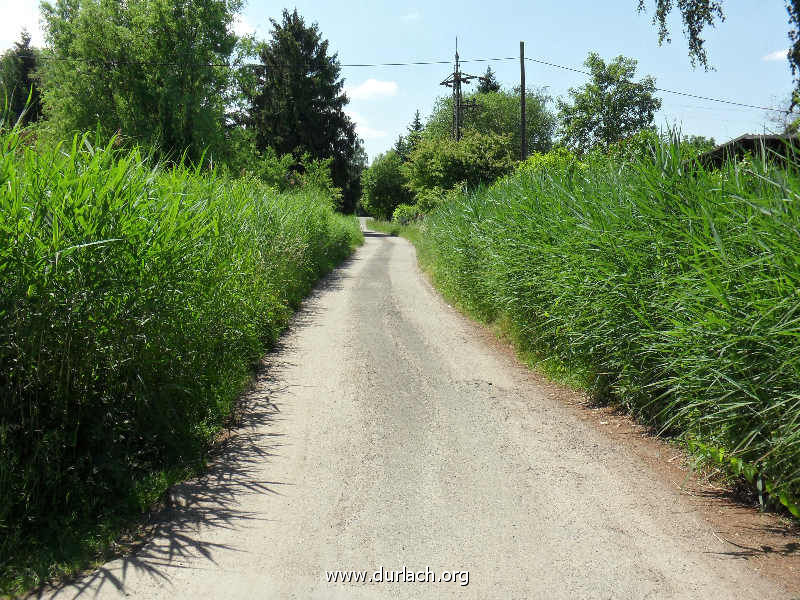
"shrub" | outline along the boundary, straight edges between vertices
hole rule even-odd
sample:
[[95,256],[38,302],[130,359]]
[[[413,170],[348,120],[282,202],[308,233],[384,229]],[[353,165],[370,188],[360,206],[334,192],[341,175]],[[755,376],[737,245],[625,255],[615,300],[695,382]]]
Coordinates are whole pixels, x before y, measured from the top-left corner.
[[482,134],[470,132],[457,142],[451,139],[423,139],[418,145],[403,168],[408,180],[408,186],[418,198],[431,190],[448,190],[464,186],[473,187],[491,182],[511,171],[513,166],[509,137],[492,134]]
[[391,221],[404,225],[408,224],[419,216],[419,209],[415,206],[407,204],[401,204],[395,209]]
[[446,191],[439,187],[434,187],[430,188],[423,188],[417,193],[416,200],[416,205],[421,214],[426,214],[430,212],[445,201],[446,195]]
[[531,175],[551,172],[564,173],[568,173],[571,169],[584,167],[575,154],[566,148],[560,147],[546,153],[534,153],[524,161],[518,163],[515,169],[515,174],[521,174],[523,173]]
[[388,220],[398,205],[412,202],[411,194],[406,185],[407,181],[401,167],[402,162],[400,157],[394,150],[378,156],[362,176],[362,184],[363,188],[362,205],[369,215],[382,220]]
[[321,159],[313,159],[307,152],[301,157],[300,164],[300,172],[292,178],[290,178],[290,182],[294,182],[294,185],[302,189],[320,193],[331,200],[333,206],[337,208],[341,206],[342,196],[342,192],[341,188],[335,186],[332,176],[332,172],[333,158]]
[[286,154],[282,156],[278,156],[274,149],[268,147],[263,153],[258,153],[253,147],[253,156],[255,156],[257,161],[251,174],[259,179],[267,185],[281,191],[287,191],[291,186],[291,175],[295,160],[291,154]]

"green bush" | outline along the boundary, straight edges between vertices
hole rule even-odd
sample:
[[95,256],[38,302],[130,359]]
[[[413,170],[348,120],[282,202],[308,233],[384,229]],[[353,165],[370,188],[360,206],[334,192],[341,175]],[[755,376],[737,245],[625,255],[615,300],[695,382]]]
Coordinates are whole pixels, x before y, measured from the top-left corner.
[[248,174],[256,177],[269,186],[280,191],[288,191],[292,186],[292,169],[295,164],[295,158],[290,154],[286,154],[282,156],[278,156],[274,149],[268,147],[263,153],[258,153],[253,146],[252,155],[256,161],[252,169]]
[[515,169],[515,174],[527,174],[531,175],[545,173],[549,171],[553,171],[557,173],[568,173],[571,169],[578,168],[585,168],[584,164],[580,162],[575,154],[564,147],[558,148],[546,153],[535,153],[530,156],[524,161],[518,163]]
[[512,170],[513,164],[509,138],[505,136],[470,132],[457,142],[449,138],[421,140],[403,168],[408,180],[408,186],[418,198],[434,190],[446,190],[459,189],[463,186],[474,187],[492,182]]
[[291,154],[278,155],[274,149],[267,147],[262,153],[257,150],[254,143],[248,140],[245,134],[238,136],[236,149],[231,151],[219,172],[238,176],[255,178],[277,191],[304,190],[315,190],[330,198],[336,206],[340,206],[342,198],[342,189],[335,186],[332,177],[332,158],[324,159],[314,159],[307,152],[297,159]]
[[727,165],[722,171],[708,172],[685,157],[677,145],[654,145],[650,159],[627,163],[595,159],[580,169],[566,163],[549,168],[524,168],[490,188],[452,198],[425,219],[424,256],[429,256],[434,279],[444,292],[482,319],[503,321],[524,350],[580,376],[598,397],[617,401],[661,431],[681,436],[697,448],[770,492],[773,499],[791,507],[800,495],[800,243],[800,176],[794,166],[787,170],[756,159]]
[[447,195],[446,191],[439,187],[433,187],[431,188],[423,188],[419,190],[416,196],[416,205],[420,213],[425,214],[429,213],[441,204],[445,202]]
[[183,167],[152,166],[136,151],[121,154],[110,147],[93,148],[85,138],[43,155],[21,146],[18,131],[0,137],[0,369],[0,591],[21,580],[30,581],[47,574],[50,565],[35,561],[45,552],[56,562],[66,560],[63,553],[114,517],[142,511],[176,475],[202,466],[207,446],[229,414],[250,373],[251,366],[281,331],[292,311],[318,278],[351,252],[361,236],[356,219],[334,214],[330,199],[316,190],[281,195],[254,179],[230,180]]
[[401,169],[402,161],[399,155],[394,151],[390,151],[384,154],[378,155],[370,166],[362,175],[362,185],[363,189],[362,206],[369,215],[377,219],[388,220],[392,215],[397,206],[404,203],[411,203],[412,199],[411,193],[406,186],[407,182],[404,174]]
[[392,217],[392,221],[400,224],[401,225],[406,225],[417,218],[419,215],[419,209],[415,206],[407,204],[401,204],[395,209]]
[[300,164],[300,173],[290,180],[296,182],[295,185],[301,189],[320,193],[331,200],[333,207],[340,207],[342,199],[342,192],[341,188],[335,186],[332,175],[333,158],[321,159],[313,159],[307,152],[301,157]]

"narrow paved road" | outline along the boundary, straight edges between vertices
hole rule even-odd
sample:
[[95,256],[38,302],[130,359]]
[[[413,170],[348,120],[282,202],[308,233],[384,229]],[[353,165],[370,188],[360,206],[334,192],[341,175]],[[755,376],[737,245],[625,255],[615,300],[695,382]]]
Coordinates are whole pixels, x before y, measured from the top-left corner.
[[[78,584],[57,590],[56,597],[221,598],[373,599],[378,598],[472,598],[481,599],[636,598],[717,599],[786,597],[729,554],[708,525],[638,460],[619,449],[546,394],[510,357],[486,344],[469,324],[434,293],[418,270],[413,249],[405,240],[368,233],[366,245],[313,294],[250,392],[241,428],[231,436],[207,477],[181,485],[154,538],[129,557],[111,562]],[[454,582],[328,583],[326,570],[403,571],[414,572],[461,572]]]

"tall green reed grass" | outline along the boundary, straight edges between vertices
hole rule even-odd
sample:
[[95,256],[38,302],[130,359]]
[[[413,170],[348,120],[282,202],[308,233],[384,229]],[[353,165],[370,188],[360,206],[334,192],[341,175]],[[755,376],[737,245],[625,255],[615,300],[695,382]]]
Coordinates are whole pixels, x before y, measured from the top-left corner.
[[94,148],[86,137],[52,151],[40,153],[22,143],[25,131],[13,130],[0,136],[0,543],[0,590],[42,579],[51,563],[68,558],[65,548],[116,514],[142,512],[176,478],[201,466],[209,443],[231,412],[256,360],[276,337],[313,283],[348,255],[362,239],[356,218],[335,214],[330,200],[315,192],[279,194],[253,180],[228,180],[184,166],[155,165],[138,151],[115,151],[112,146]]
[[762,155],[711,171],[681,156],[678,145],[654,146],[651,156],[625,164],[607,159],[521,172],[446,204],[428,216],[423,226],[421,255],[444,292],[480,318],[505,322],[522,349],[577,374],[597,397],[618,402],[662,432],[683,437],[693,449],[722,463],[799,516],[797,504],[800,493],[800,178],[796,165],[780,166]]

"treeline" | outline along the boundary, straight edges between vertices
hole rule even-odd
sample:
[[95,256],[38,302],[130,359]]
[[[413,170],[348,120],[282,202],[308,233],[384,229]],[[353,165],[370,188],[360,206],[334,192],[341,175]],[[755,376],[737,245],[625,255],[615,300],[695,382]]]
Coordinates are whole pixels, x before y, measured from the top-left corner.
[[100,145],[115,135],[119,145],[152,147],[156,159],[209,165],[236,176],[255,176],[288,186],[311,167],[328,169],[339,209],[351,213],[360,194],[360,176],[367,159],[351,119],[343,112],[347,99],[336,53],[331,53],[316,24],[308,25],[296,11],[284,11],[280,20],[271,20],[272,29],[268,41],[233,33],[241,0],[191,0],[176,3],[164,0],[59,0],[41,5],[46,39],[45,48],[32,48],[28,33],[0,58],[0,100],[5,99],[10,119],[31,127],[26,140],[51,146],[90,130]]
[[[438,98],[430,116],[424,124],[419,112],[392,149],[376,158],[363,175],[362,209],[376,218],[386,220],[395,216],[401,223],[426,213],[463,190],[490,183],[511,172],[522,158],[520,88],[503,89],[489,67],[475,92],[465,97],[477,106],[465,114],[461,141],[453,140],[453,97]],[[567,98],[552,99],[544,89],[526,89],[526,154],[536,160],[550,152],[567,153],[577,158],[589,155],[617,155],[628,152],[660,137],[654,126],[654,118],[662,103],[656,96],[655,80],[648,76],[635,81],[637,61],[620,55],[608,62],[591,52],[584,64],[590,72],[590,83],[570,90]],[[689,135],[682,140],[684,151],[694,154],[713,148],[715,140]]]

